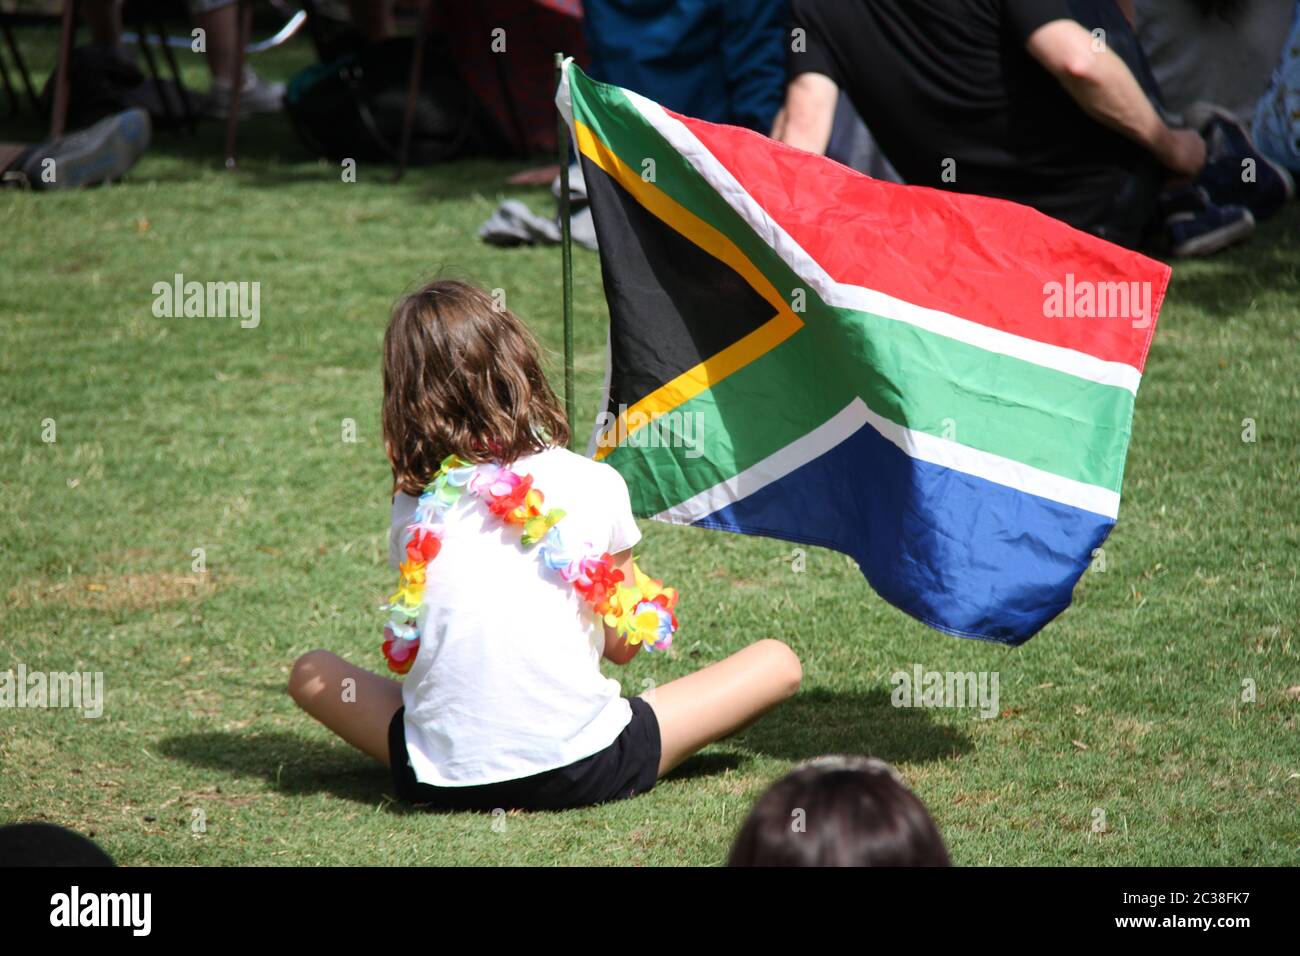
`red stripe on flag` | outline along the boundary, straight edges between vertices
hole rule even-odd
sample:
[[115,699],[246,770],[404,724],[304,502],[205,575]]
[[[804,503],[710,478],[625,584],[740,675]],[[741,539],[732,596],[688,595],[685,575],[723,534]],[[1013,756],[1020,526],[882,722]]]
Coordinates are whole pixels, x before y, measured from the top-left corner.
[[[904,187],[870,178],[839,163],[782,145],[751,131],[669,113],[689,129],[756,201],[836,281],[862,287],[1033,340],[1072,349],[1142,370],[1171,270],[1164,264],[1084,233],[1023,205],[985,197],[914,187]],[[1095,294],[1113,282],[1140,283],[1127,289],[1150,296],[1149,324],[1133,328],[1134,317],[1084,317],[1076,313],[1087,308],[1080,298],[1089,283]],[[1065,316],[1046,316],[1051,283],[1059,283]],[[1084,308],[1073,311],[1065,292],[1074,289],[1074,302]]]

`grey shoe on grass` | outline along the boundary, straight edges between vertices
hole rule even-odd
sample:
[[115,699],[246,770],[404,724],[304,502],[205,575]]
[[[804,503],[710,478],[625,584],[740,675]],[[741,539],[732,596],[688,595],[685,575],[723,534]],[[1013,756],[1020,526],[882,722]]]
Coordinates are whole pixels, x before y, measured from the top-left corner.
[[[239,110],[241,119],[253,114],[282,111],[285,88],[283,83],[270,83],[263,80],[250,68],[245,67],[244,82],[240,92]],[[233,83],[215,77],[203,105],[203,111],[210,116],[222,118],[228,117],[233,103]]]
[[67,135],[58,140],[38,145],[32,148],[22,163],[22,170],[32,188],[42,190],[81,188],[121,179],[150,145],[151,123],[147,112],[138,108],[132,108],[105,118],[86,128]]

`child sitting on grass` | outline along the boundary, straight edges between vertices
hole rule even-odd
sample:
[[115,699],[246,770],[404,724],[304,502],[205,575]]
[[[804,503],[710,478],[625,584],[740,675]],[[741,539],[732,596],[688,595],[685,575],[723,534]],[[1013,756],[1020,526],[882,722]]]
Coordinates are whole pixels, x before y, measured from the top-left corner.
[[829,755],[806,762],[773,785],[758,799],[737,835],[727,864],[732,867],[772,866],[819,867],[897,867],[950,866],[949,856],[938,830],[923,803],[908,788],[893,768],[876,758]]
[[481,289],[459,281],[438,281],[398,302],[384,338],[383,434],[394,478],[390,559],[403,575],[384,645],[390,668],[407,675],[402,683],[359,668],[322,649],[306,653],[293,666],[288,692],[304,710],[352,745],[390,766],[399,798],[439,809],[563,809],[629,797],[652,788],[656,780],[703,746],[741,728],[798,689],[801,664],[787,645],[763,639],[719,662],[630,699],[598,668],[601,657],[621,666],[672,630],[675,594],[633,569],[632,548],[640,539],[623,479],[614,469],[565,450],[570,433],[563,412],[540,367],[537,345],[520,320]]

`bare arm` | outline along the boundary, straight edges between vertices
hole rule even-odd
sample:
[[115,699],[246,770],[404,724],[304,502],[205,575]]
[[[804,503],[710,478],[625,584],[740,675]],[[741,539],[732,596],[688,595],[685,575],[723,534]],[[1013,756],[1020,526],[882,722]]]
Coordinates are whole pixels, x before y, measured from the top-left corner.
[[829,144],[839,90],[835,82],[823,74],[810,72],[801,74],[791,81],[787,87],[785,103],[776,118],[771,137],[793,147],[823,155]]
[[[641,648],[641,643],[630,645],[610,625],[604,625],[605,637],[604,658],[617,665],[625,665],[633,659]],[[630,583],[633,579],[633,558],[631,548],[612,555],[614,566],[623,572],[623,580]]]
[[1172,129],[1165,124],[1124,62],[1106,46],[1095,48],[1093,35],[1075,21],[1061,19],[1042,25],[1029,37],[1026,46],[1029,53],[1056,78],[1082,109],[1099,122],[1143,146],[1173,172],[1189,177],[1199,173],[1205,162],[1205,142],[1193,131]]

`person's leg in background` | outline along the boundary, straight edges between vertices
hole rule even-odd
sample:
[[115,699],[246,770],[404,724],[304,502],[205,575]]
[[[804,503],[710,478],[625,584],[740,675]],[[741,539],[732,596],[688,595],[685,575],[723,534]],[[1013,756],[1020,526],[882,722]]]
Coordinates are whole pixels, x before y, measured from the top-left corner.
[[393,37],[396,32],[396,26],[392,0],[350,0],[349,6],[354,27],[369,41],[376,42]]
[[116,50],[120,46],[123,29],[122,24],[121,0],[84,0],[81,11],[90,33],[92,42],[97,45]]
[[1300,176],[1300,2],[1297,2],[1291,28],[1278,65],[1274,72],[1268,89],[1258,103],[1252,126],[1252,134],[1261,152]]
[[204,30],[207,62],[213,79],[220,79],[229,84],[233,84],[235,77],[238,36],[238,4],[229,0],[221,0],[217,3],[194,0],[190,6],[191,17],[196,28]]
[[[239,4],[233,0],[189,0],[189,10],[195,26],[203,31],[208,65],[212,78],[212,86],[205,105],[205,112],[222,118],[229,114],[234,89],[239,39]],[[245,116],[253,113],[274,112],[282,109],[284,84],[264,82],[246,62],[240,92],[240,115]]]
[[[1207,165],[1194,182],[1170,181],[1167,172],[1156,162],[1140,162],[1116,181],[1108,207],[1099,214],[1095,233],[1126,246],[1144,245],[1163,240],[1174,256],[1206,256],[1247,238],[1254,232],[1256,215],[1250,207],[1265,190],[1240,189],[1239,172],[1242,158],[1258,157],[1243,130],[1240,137],[1225,137],[1223,129],[1206,127],[1198,130],[1207,141]],[[1143,51],[1131,20],[1132,6],[1123,0],[1068,0],[1073,15],[1090,33],[1098,31],[1109,49],[1125,63],[1161,117],[1173,125],[1174,118],[1166,111],[1159,85]],[[1276,183],[1276,174],[1264,170],[1271,191],[1285,197],[1289,187]],[[1271,197],[1260,202],[1261,209],[1274,210],[1275,204]]]
[[[1176,121],[1165,108],[1157,81],[1135,32],[1127,28],[1108,38],[1138,79],[1154,105],[1169,124],[1197,130],[1208,144],[1205,168],[1192,184],[1173,184],[1161,194],[1161,207],[1183,225],[1173,232],[1199,232],[1199,227],[1189,225],[1201,206],[1209,205],[1202,218],[1223,220],[1227,231],[1249,236],[1254,227],[1244,227],[1236,210],[1246,209],[1256,222],[1274,215],[1296,192],[1289,172],[1259,147],[1245,126],[1224,107],[1197,102]],[[1196,235],[1191,243],[1195,247],[1205,246],[1205,237]],[[1093,3],[1097,0],[1070,0],[1082,3]],[[1175,235],[1173,241],[1176,249],[1180,242]],[[1291,45],[1283,48],[1283,58]],[[1300,82],[1300,66],[1296,78]]]

